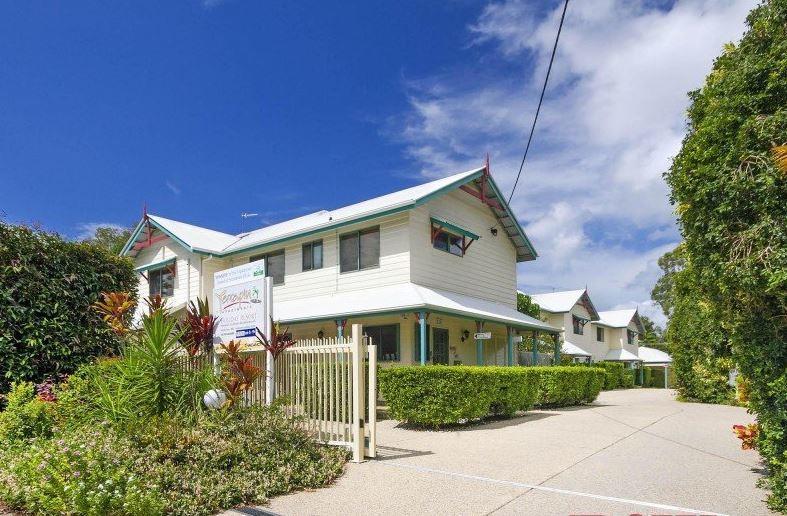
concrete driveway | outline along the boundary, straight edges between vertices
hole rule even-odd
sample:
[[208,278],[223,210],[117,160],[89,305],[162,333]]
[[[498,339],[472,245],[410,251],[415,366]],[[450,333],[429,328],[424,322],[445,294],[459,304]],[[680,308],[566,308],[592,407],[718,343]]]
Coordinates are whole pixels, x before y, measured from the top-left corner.
[[448,431],[426,431],[401,428],[393,420],[378,423],[379,458],[360,464],[349,464],[344,476],[332,487],[309,492],[301,492],[273,499],[268,507],[240,512],[247,514],[539,514],[722,514],[755,515],[770,514],[763,501],[765,492],[755,487],[760,466],[757,452],[743,451],[730,426],[754,420],[743,408],[675,402],[673,390],[634,389],[602,393],[593,406],[546,411],[532,411],[523,417]]

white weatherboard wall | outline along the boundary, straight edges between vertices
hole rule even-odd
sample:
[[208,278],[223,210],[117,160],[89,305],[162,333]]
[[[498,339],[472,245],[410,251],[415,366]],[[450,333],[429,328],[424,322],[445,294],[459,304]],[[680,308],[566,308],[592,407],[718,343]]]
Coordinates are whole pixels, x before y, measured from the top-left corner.
[[[489,207],[483,204],[479,200],[460,190],[456,190],[433,200],[411,211],[409,223],[410,230],[411,266],[410,275],[412,282],[431,287],[455,292],[502,303],[508,306],[516,306],[516,249],[500,227],[497,236],[492,236],[490,229],[498,224]],[[431,241],[431,228],[430,217],[441,218],[480,236],[479,240],[472,243],[465,256],[461,257],[433,248]]]
[[[135,266],[138,267],[176,257],[176,271],[173,296],[167,299],[168,306],[175,308],[196,298],[200,292],[200,259],[171,239],[167,238],[148,248],[141,250],[134,260]],[[140,300],[135,313],[135,318],[139,317],[147,308],[142,299],[148,297],[149,289],[148,281],[142,275],[138,275],[139,279],[139,288],[138,292]]]
[[[329,294],[339,292],[372,288],[409,281],[410,270],[408,228],[408,212],[402,212],[397,214],[299,238],[277,245],[267,246],[244,252],[223,260],[227,267],[247,263],[252,256],[285,250],[285,283],[273,287],[274,302]],[[339,237],[343,234],[376,226],[380,227],[380,266],[363,270],[341,273],[339,267]],[[323,240],[323,268],[315,270],[302,271],[302,245],[319,239]]]

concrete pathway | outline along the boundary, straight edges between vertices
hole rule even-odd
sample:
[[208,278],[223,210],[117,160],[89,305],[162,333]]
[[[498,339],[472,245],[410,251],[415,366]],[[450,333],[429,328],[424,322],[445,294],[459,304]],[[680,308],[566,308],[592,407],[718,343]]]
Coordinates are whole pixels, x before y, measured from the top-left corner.
[[532,411],[523,417],[479,425],[459,430],[433,431],[403,429],[392,420],[378,423],[379,458],[360,464],[349,464],[343,477],[333,487],[274,498],[268,507],[235,511],[228,514],[496,514],[705,514],[770,515],[764,503],[765,492],[755,487],[760,466],[757,452],[743,451],[731,430],[732,424],[752,422],[753,418],[743,408],[675,402],[672,390],[635,389],[602,393],[594,405],[551,411]]

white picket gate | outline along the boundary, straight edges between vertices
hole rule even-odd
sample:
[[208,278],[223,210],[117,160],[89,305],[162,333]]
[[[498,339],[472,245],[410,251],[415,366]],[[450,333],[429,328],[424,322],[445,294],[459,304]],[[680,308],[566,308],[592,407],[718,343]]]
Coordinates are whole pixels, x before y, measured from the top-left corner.
[[[376,425],[377,361],[376,346],[362,336],[361,325],[353,325],[351,337],[298,340],[294,346],[283,351],[276,359],[273,370],[274,382],[266,382],[264,373],[245,395],[244,403],[248,405],[264,405],[267,399],[283,399],[285,409],[290,415],[298,416],[305,426],[319,440],[331,445],[346,446],[352,450],[354,462],[360,462],[366,457],[374,458],[376,454]],[[253,357],[254,364],[265,372],[267,363],[266,352],[261,348],[246,348],[242,353]],[[266,396],[266,383],[273,386],[274,392],[272,396]]]

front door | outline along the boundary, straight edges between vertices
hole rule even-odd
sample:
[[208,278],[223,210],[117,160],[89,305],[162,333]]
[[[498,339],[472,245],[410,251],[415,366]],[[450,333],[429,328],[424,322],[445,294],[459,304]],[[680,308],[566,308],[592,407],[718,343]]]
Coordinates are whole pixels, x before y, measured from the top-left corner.
[[433,364],[442,364],[447,365],[449,362],[449,335],[447,329],[439,328],[433,328]]

